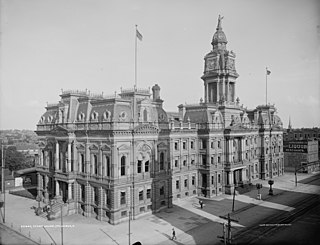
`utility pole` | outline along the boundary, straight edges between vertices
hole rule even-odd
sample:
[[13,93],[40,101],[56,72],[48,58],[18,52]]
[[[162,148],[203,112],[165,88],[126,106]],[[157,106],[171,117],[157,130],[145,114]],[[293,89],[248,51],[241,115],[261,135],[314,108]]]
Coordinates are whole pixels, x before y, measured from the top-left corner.
[[235,196],[236,189],[234,186],[233,198],[232,211],[233,213],[234,211]]
[[61,244],[63,245],[63,212],[62,214],[63,210],[63,205],[61,205]]
[[[231,244],[232,239],[231,234],[231,230],[232,226],[231,225],[231,221],[236,222],[237,222],[239,221],[231,218],[230,217],[230,213],[228,213],[227,217],[223,216],[219,216],[219,217],[227,220],[227,232],[225,228],[225,223],[222,225],[224,225],[223,232],[223,237],[219,236],[221,237],[217,236],[220,238],[223,238],[225,243],[223,244]],[[227,237],[226,235],[225,233],[227,233]]]
[[4,155],[3,151],[4,151],[3,141],[1,147],[2,159],[1,157],[2,163],[2,174],[1,178],[2,182],[1,185],[2,183],[1,189],[4,196],[3,205],[4,210],[3,221],[5,224],[5,183],[4,168],[5,164],[4,163]]

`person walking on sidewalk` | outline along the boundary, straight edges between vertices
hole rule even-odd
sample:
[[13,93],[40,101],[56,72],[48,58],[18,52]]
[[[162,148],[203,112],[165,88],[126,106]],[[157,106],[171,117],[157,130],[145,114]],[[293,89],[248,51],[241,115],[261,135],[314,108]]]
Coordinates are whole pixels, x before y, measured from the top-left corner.
[[203,201],[201,200],[199,200],[199,203],[202,210],[203,208]]
[[172,228],[172,240],[176,239],[175,240],[177,239],[176,236],[174,228]]

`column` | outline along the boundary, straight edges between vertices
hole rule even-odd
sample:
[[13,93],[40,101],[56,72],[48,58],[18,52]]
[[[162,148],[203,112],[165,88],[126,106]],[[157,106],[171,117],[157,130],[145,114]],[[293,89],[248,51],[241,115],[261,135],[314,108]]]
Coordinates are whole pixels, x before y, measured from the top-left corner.
[[55,170],[58,170],[59,168],[59,154],[60,156],[59,151],[59,143],[60,142],[56,141],[56,145],[55,158]]
[[77,157],[77,150],[75,141],[73,141],[72,148],[72,158],[71,162],[73,166],[73,170],[74,172],[78,172],[79,171],[78,166],[79,168],[78,163],[79,161]]
[[72,200],[72,183],[68,183],[68,201]]
[[86,143],[85,154],[85,164],[86,168],[85,171],[86,173],[90,174],[90,156],[89,145],[90,144]]
[[205,88],[205,103],[208,103],[208,86],[207,81],[204,86]]
[[55,180],[55,195],[58,196],[60,195],[60,190],[59,181],[57,180]]
[[217,102],[219,102],[220,98],[220,81],[219,78],[217,84],[216,82],[217,88],[217,96],[216,99],[217,97]]
[[44,150],[42,149],[40,149],[40,153],[39,156],[40,154],[39,158],[40,156],[39,162],[40,160],[39,165],[44,166],[43,159]]
[[48,203],[49,201],[48,186],[49,178],[46,174],[45,177],[45,194],[44,192],[45,203]]
[[98,169],[98,174],[99,176],[103,176],[104,175],[103,172],[103,162],[102,151],[100,147],[99,151],[98,166],[99,166]]
[[67,148],[68,153],[66,154],[68,154],[68,158],[67,163],[68,167],[67,165],[68,172],[71,172],[71,142],[68,142],[68,150]]
[[224,98],[225,102],[227,99],[227,97],[225,85],[225,80],[223,76],[222,87],[222,94]]
[[42,195],[41,196],[42,182],[43,184],[41,176],[38,172],[37,174],[38,187],[37,190],[37,197],[40,199]]

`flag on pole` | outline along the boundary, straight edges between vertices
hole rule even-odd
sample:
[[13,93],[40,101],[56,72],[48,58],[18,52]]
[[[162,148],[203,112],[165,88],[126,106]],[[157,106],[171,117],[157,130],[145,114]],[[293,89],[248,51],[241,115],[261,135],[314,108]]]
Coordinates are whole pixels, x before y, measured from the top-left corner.
[[269,71],[268,69],[269,68],[266,69],[267,75],[270,75],[271,73],[270,69]]
[[136,30],[136,36],[141,42],[143,38],[142,34],[137,30],[139,29],[136,29]]

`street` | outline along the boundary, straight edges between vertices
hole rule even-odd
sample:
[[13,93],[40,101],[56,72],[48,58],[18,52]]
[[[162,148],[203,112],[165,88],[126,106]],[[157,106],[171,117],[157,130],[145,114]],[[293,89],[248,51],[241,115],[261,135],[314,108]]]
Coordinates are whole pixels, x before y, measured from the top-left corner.
[[[260,244],[281,243],[285,240],[293,244],[302,244],[311,243],[314,239],[319,238],[316,225],[320,219],[319,201],[320,185],[320,174],[312,175],[302,174],[298,176],[298,185],[295,187],[294,174],[287,173],[283,176],[274,178],[275,182],[273,186],[274,196],[268,195],[269,191],[268,180],[258,180],[253,183],[252,191],[235,196],[234,211],[232,213],[233,197],[229,195],[221,195],[210,199],[198,197],[192,197],[175,201],[173,208],[152,214],[148,214],[135,220],[131,221],[131,243],[139,241],[143,244],[201,244],[223,244],[218,237],[223,235],[223,224],[227,221],[222,218],[230,213],[230,217],[239,222],[232,222],[231,236],[233,244]],[[60,224],[60,219],[49,221],[35,215],[33,207],[38,205],[36,201],[15,196],[9,194],[7,200],[6,225],[13,225],[14,230],[22,232],[26,237],[30,236],[37,243],[41,238],[41,244],[61,243]],[[97,220],[93,218],[87,218],[79,215],[64,216],[64,244],[128,244],[128,223],[122,223],[115,226]],[[2,244],[21,244],[22,242],[10,243],[11,232],[1,230]],[[260,191],[263,200],[257,200],[257,190],[254,185],[258,182],[264,187]],[[177,240],[171,240],[173,227],[176,232]],[[199,198],[203,201],[203,209],[199,204]]]

